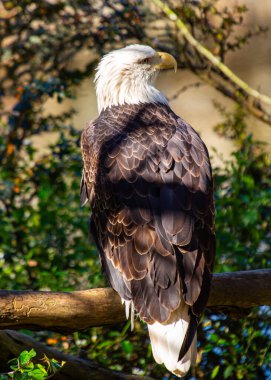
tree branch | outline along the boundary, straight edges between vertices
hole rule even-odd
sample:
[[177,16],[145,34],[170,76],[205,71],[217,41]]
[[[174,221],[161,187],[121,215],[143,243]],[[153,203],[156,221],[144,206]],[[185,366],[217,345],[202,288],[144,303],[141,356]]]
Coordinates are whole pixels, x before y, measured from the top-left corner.
[[[249,111],[255,116],[267,124],[271,125],[271,115],[264,110],[261,104],[261,102],[271,106],[271,98],[250,87],[249,85],[240,78],[227,66],[217,57],[197,40],[193,36],[185,24],[171,8],[164,2],[160,0],[152,0],[152,2],[158,6],[177,27],[188,44],[193,47],[198,54],[205,59],[220,73],[219,80],[223,79],[234,88],[233,91],[227,92],[227,89],[221,88],[221,84],[213,79],[213,85],[225,95],[231,98],[239,103],[244,105],[244,102]],[[206,76],[201,73],[200,77],[204,80]],[[208,77],[211,78],[211,70],[209,70]]]
[[23,350],[28,350],[32,348],[36,351],[37,355],[34,359],[34,362],[45,364],[42,360],[45,354],[47,357],[56,359],[59,361],[65,361],[64,365],[53,377],[54,380],[65,380],[69,379],[86,380],[106,380],[110,379],[115,380],[150,380],[152,378],[126,374],[120,372],[109,370],[86,358],[81,358],[66,354],[56,349],[47,347],[47,346],[22,333],[8,330],[4,331],[0,331],[0,372],[6,371],[9,367],[8,361],[14,357],[18,357]]
[[204,83],[200,82],[195,82],[183,86],[178,90],[170,97],[168,99],[170,102],[178,98],[180,94],[188,90],[189,89],[194,88],[198,88],[204,85]]
[[[69,332],[83,330],[93,326],[105,325],[119,323],[125,321],[125,317],[124,308],[117,293],[109,288],[103,288],[80,291],[68,292],[28,291],[0,291],[0,329],[14,329],[27,328],[33,330],[49,330],[63,332]],[[246,309],[256,306],[267,305],[271,305],[271,269],[262,269],[264,270],[244,271],[231,273],[215,274],[213,280],[210,297],[208,303],[208,308],[213,308],[224,312],[228,310],[237,309]]]

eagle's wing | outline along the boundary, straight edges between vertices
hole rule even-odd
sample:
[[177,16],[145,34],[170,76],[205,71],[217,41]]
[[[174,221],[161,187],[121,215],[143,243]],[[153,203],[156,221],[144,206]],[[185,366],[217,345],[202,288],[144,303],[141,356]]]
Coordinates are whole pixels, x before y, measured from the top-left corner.
[[[98,246],[103,264],[113,287],[124,299],[133,301],[136,310],[141,318],[150,324],[156,321],[163,323],[169,319],[172,312],[179,307],[182,297],[196,317],[202,312],[208,297],[215,250],[213,188],[211,171],[207,149],[198,135],[190,126],[171,112],[156,113],[158,106],[144,112],[144,116],[133,120],[126,129],[117,130],[115,123],[126,119],[125,110],[114,109],[114,116],[110,118],[100,118],[98,128],[87,127],[82,134],[82,144],[86,189],[93,189],[92,209],[93,213],[92,230]],[[194,327],[186,346],[190,344],[195,331]],[[93,140],[96,146],[93,150]]]
[[96,170],[97,172],[96,166],[97,158],[95,161],[94,139],[93,141],[94,131],[94,123],[90,122],[84,129],[81,138],[81,148],[83,164],[83,171],[81,180],[80,191],[80,205],[83,206],[88,202],[91,204],[93,198],[95,182]]

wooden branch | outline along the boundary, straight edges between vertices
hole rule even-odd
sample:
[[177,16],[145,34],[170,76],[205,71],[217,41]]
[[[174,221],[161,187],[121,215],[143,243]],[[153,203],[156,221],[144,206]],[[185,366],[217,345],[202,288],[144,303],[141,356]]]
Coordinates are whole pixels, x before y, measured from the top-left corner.
[[[83,330],[92,326],[98,326],[119,323],[125,321],[125,317],[124,308],[117,293],[109,288],[103,288],[80,291],[68,292],[28,291],[0,291],[0,329],[14,329],[27,328],[33,330],[49,330],[67,333],[68,332]],[[208,308],[212,308],[223,311],[234,308],[246,309],[256,306],[267,305],[271,305],[271,269],[262,270],[244,271],[229,273],[215,274],[213,280],[211,292],[208,304]]]
[[4,331],[0,331],[0,372],[4,372],[8,370],[9,366],[8,362],[11,358],[16,357],[24,350],[28,350],[34,348],[37,354],[37,356],[32,360],[36,363],[45,364],[42,360],[45,354],[47,357],[56,359],[61,362],[65,360],[65,363],[61,370],[56,373],[53,377],[54,380],[64,380],[68,379],[85,380],[106,380],[110,379],[115,380],[151,380],[151,378],[134,375],[130,375],[115,371],[109,370],[86,358],[77,357],[66,354],[56,349],[47,347],[47,346],[35,340],[27,335],[14,331],[6,330]]
[[18,329],[24,327],[29,329],[38,330],[44,329],[65,332],[80,331],[92,326],[97,326],[118,323],[125,321],[125,315],[123,306],[117,293],[110,288],[99,288],[87,290],[70,292],[30,291],[0,291],[0,329],[13,328]]
[[[211,65],[221,73],[221,77],[224,76],[227,81],[233,86],[233,94],[232,99],[240,103],[244,103],[241,100],[243,97],[246,101],[246,105],[248,109],[253,115],[269,125],[271,125],[271,116],[265,111],[261,105],[261,102],[271,106],[271,97],[261,93],[251,87],[239,77],[226,65],[220,60],[220,58],[214,55],[193,36],[186,25],[170,7],[164,2],[160,0],[152,0],[153,3],[157,5],[176,26],[190,46],[192,46],[200,56],[205,58]],[[225,95],[225,91],[221,92]],[[203,75],[199,76],[203,78]]]

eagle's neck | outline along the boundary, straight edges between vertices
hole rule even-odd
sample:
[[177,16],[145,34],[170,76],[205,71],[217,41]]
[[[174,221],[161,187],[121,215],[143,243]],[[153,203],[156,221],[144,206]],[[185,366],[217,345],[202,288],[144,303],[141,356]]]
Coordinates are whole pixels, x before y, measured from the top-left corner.
[[132,104],[157,103],[168,104],[166,97],[148,81],[138,75],[117,77],[117,79],[113,74],[105,77],[100,76],[96,82],[96,88],[98,107],[99,113],[103,110],[109,107],[127,104]]

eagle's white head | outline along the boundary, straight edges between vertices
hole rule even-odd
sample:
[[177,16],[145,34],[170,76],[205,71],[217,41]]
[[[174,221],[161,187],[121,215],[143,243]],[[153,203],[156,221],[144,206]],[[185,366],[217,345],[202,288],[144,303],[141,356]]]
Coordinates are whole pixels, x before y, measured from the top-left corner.
[[170,54],[162,52],[156,52],[152,47],[135,44],[111,52],[104,56],[97,67],[97,72],[95,78],[98,107],[99,112],[108,107],[116,105],[148,103],[160,103],[167,104],[167,100],[163,94],[154,87],[154,83],[158,73],[162,69],[174,68],[176,72],[177,65],[176,61]]

